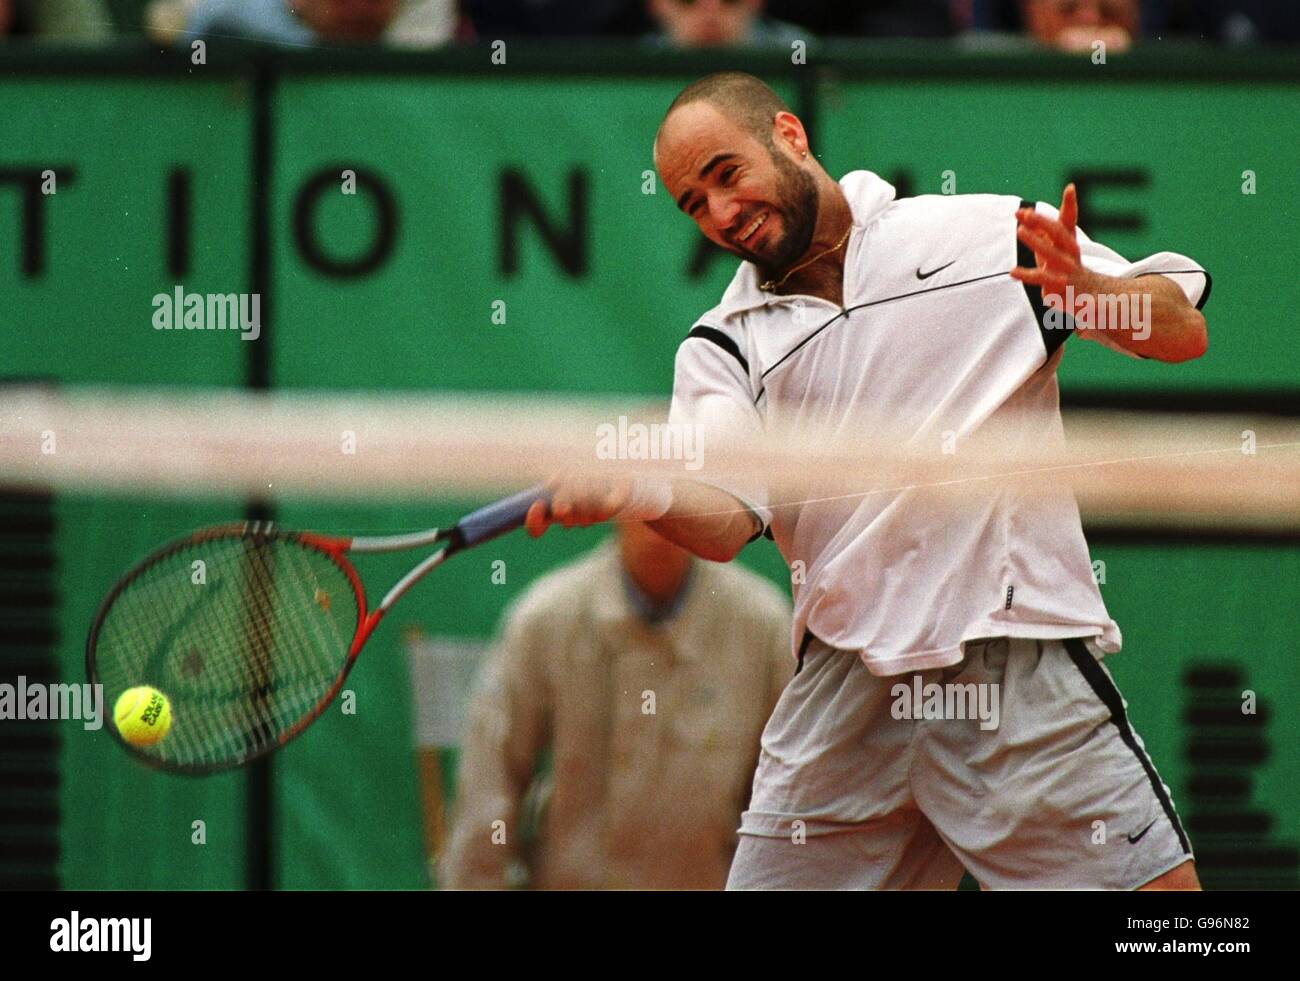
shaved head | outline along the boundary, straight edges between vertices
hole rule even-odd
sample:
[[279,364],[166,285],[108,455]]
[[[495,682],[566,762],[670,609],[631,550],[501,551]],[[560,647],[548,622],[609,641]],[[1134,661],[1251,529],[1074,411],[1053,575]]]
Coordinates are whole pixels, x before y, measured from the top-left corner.
[[659,130],[661,134],[668,119],[677,109],[696,102],[705,102],[767,146],[771,146],[774,120],[778,113],[791,111],[782,99],[762,80],[752,75],[740,72],[729,71],[711,74],[689,85],[678,94],[669,107]]

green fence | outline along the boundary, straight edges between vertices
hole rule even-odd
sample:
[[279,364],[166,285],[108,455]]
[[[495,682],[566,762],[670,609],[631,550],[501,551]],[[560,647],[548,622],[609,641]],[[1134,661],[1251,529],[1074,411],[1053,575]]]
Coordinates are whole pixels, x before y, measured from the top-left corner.
[[[602,392],[665,395],[677,342],[726,285],[735,261],[706,249],[650,175],[652,133],[674,92],[718,63],[595,49],[587,58],[512,49],[507,66],[492,66],[485,51],[346,59],[212,50],[209,66],[143,55],[18,57],[0,59],[0,373],[69,383]],[[1300,143],[1286,123],[1300,114],[1300,68],[1281,60],[1154,54],[1102,66],[1050,58],[938,56],[890,48],[813,50],[807,66],[772,58],[737,62],[770,78],[813,128],[815,150],[832,173],[870,167],[913,194],[940,192],[949,171],[959,193],[990,191],[1054,201],[1069,178],[1081,184],[1084,229],[1129,257],[1164,248],[1191,254],[1213,274],[1210,354],[1190,365],[1137,364],[1084,344],[1068,348],[1061,371],[1065,397],[1109,404],[1300,405],[1300,355],[1284,332],[1300,301],[1293,265]],[[1174,789],[1213,882],[1296,885],[1300,748],[1268,711],[1295,698],[1300,679],[1292,627],[1300,599],[1300,560],[1293,542],[1146,539],[1098,530],[1093,555],[1106,563],[1105,597],[1125,633],[1126,651],[1111,662],[1158,765]],[[422,887],[425,878],[403,630],[486,638],[507,601],[539,574],[594,544],[596,532],[499,541],[411,596],[370,645],[349,682],[363,711],[331,714],[274,760],[271,880],[284,887]],[[62,753],[61,881],[69,887],[237,888],[249,881],[245,773],[196,782],[143,771],[100,734],[66,730]],[[57,500],[62,673],[80,678],[84,637],[97,600],[129,559],[197,524],[242,513],[247,502],[211,499],[196,504],[74,496]],[[155,331],[152,298],[178,286],[192,292],[260,292],[264,335],[253,343],[232,332]],[[274,501],[278,521],[376,533],[427,527],[469,503],[324,506]],[[767,542],[749,549],[744,561],[783,581],[780,559]],[[1252,718],[1218,712],[1247,688],[1266,709]],[[401,558],[370,564],[378,581],[401,572]],[[494,560],[507,561],[507,583],[491,584]],[[194,845],[194,821],[203,821],[207,844]],[[51,170],[57,192],[40,193]]]

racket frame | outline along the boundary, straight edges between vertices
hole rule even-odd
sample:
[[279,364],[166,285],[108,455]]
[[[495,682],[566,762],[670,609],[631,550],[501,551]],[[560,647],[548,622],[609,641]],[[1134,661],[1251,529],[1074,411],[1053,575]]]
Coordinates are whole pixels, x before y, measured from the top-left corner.
[[[153,768],[167,772],[198,776],[213,774],[246,765],[283,747],[319,718],[341,690],[363,647],[389,609],[415,584],[454,553],[497,537],[521,525],[528,507],[536,500],[550,501],[546,488],[537,487],[511,496],[468,514],[452,527],[388,536],[337,536],[308,531],[281,531],[270,521],[233,522],[207,527],[161,546],[131,568],[114,585],[99,606],[87,638],[85,660],[87,676],[92,684],[100,684],[95,655],[100,629],[119,595],[145,572],[174,553],[215,539],[246,538],[289,541],[325,555],[344,573],[354,590],[359,618],[350,646],[336,679],[312,709],[259,750],[214,764],[184,764],[161,760],[134,747],[121,736],[115,724],[107,726],[115,740],[136,759]],[[419,562],[392,586],[373,610],[368,609],[365,586],[347,554],[371,554],[409,550],[440,544],[444,546]]]

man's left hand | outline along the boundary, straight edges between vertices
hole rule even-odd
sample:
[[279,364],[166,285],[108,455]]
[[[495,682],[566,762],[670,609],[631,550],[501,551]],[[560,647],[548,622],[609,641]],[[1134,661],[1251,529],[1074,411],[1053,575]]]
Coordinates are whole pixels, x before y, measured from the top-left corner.
[[1058,217],[1054,219],[1039,213],[1034,208],[1023,208],[1016,211],[1018,239],[1035,252],[1035,268],[1016,266],[1009,275],[1023,283],[1040,286],[1045,305],[1073,315],[1075,310],[1065,308],[1065,289],[1072,285],[1075,305],[1081,296],[1094,291],[1101,277],[1084,267],[1081,260],[1081,252],[1075,235],[1078,210],[1076,189],[1072,182],[1064,189]]

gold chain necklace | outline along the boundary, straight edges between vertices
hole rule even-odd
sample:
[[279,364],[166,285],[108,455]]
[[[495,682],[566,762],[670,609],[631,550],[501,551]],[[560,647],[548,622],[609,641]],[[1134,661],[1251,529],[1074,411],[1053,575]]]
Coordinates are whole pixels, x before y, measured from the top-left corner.
[[791,269],[778,281],[768,280],[760,283],[759,287],[761,291],[772,292],[778,289],[795,273],[817,261],[837,251],[844,246],[853,228],[851,221],[849,227],[836,245]]

